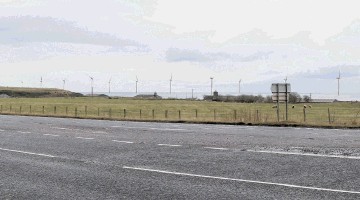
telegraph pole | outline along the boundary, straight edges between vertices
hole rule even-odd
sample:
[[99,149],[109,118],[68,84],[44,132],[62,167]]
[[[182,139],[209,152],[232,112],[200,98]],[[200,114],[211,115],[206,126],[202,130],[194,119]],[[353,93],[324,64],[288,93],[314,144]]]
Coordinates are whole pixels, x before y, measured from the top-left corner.
[[214,77],[210,77],[211,81],[211,94],[209,95],[213,95],[213,81]]

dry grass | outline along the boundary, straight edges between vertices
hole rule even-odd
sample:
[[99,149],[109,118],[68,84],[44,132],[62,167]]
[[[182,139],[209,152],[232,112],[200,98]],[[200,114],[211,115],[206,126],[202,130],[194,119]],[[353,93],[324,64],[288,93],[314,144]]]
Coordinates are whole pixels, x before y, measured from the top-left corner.
[[[83,98],[22,98],[0,99],[0,104],[2,108],[1,112],[5,114],[39,115],[50,116],[76,117],[87,118],[102,118],[120,120],[155,120],[201,122],[213,122],[236,123],[240,122],[258,124],[295,124],[300,125],[323,126],[360,127],[360,103],[333,103],[311,104],[311,108],[307,107],[305,110],[306,117],[304,122],[304,113],[303,104],[296,104],[294,109],[289,104],[289,120],[285,123],[285,106],[281,104],[280,113],[280,122],[277,121],[276,110],[272,108],[273,104],[260,103],[260,104],[230,103],[197,101],[175,100],[138,100],[125,98],[119,99],[111,99],[96,97],[93,98],[85,97]],[[328,109],[330,109],[330,124],[329,121],[329,116]]]

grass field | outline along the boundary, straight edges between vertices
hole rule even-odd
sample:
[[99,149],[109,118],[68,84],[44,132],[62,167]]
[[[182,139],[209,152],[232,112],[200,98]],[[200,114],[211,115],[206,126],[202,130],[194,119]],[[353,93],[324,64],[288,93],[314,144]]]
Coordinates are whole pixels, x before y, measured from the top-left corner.
[[288,122],[285,122],[285,104],[280,105],[279,123],[277,118],[276,109],[271,107],[275,104],[257,103],[250,104],[240,103],[208,102],[204,101],[176,100],[139,100],[124,98],[116,99],[112,99],[96,97],[81,97],[79,98],[18,98],[0,99],[1,113],[6,114],[35,115],[89,118],[100,118],[120,120],[145,120],[168,121],[210,122],[238,123],[239,122],[257,124],[291,124],[321,126],[360,127],[360,103],[341,102],[335,103],[318,103],[308,104],[306,109],[304,109],[304,104],[295,104],[293,109],[291,103],[289,106]]

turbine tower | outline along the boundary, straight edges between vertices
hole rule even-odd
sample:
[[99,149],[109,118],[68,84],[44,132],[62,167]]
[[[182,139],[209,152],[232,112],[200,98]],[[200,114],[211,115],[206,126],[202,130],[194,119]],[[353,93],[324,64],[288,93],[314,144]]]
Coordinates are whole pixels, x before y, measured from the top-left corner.
[[63,79],[63,90],[65,90],[65,87],[66,81],[67,80]]
[[339,69],[339,74],[337,78],[336,78],[338,81],[338,97],[340,93],[340,82],[341,76],[340,71]]
[[242,80],[240,78],[239,83],[239,95],[241,91],[241,82]]
[[93,98],[93,92],[94,78],[90,76],[89,77],[91,81],[91,95]]
[[43,78],[41,76],[40,83],[40,88],[42,88],[43,84]]
[[288,77],[286,76],[284,80],[285,83],[287,83]]
[[138,92],[138,77],[136,75],[136,95]]
[[170,84],[170,96],[172,92],[172,79],[173,81],[172,77],[173,79],[172,75],[171,73]]
[[109,85],[108,91],[109,89],[109,95],[111,92],[111,82],[112,78],[111,76],[108,83],[109,84],[108,87]]
[[210,77],[211,83],[211,95],[213,95],[213,81],[214,77]]

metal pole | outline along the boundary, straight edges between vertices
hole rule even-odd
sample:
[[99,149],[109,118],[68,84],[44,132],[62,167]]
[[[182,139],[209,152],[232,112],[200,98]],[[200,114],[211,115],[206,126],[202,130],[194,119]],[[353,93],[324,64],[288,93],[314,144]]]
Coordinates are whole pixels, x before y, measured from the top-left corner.
[[279,84],[276,84],[277,90],[277,117],[278,123],[280,121],[279,114]]
[[286,82],[285,87],[285,93],[286,91],[285,95],[286,101],[285,99],[286,105],[286,121],[288,121],[288,85]]

